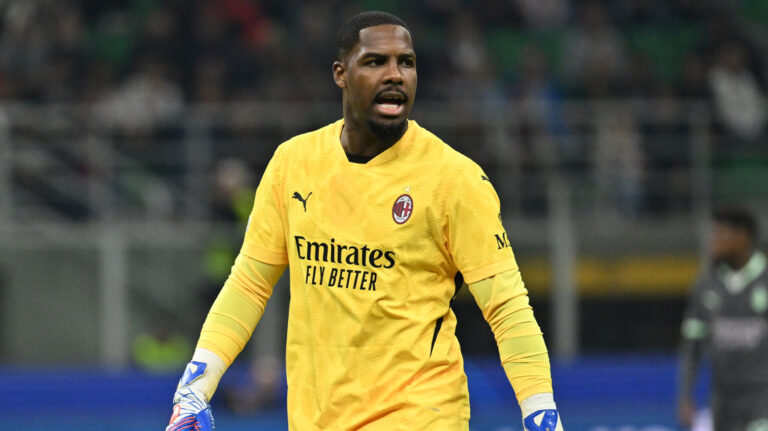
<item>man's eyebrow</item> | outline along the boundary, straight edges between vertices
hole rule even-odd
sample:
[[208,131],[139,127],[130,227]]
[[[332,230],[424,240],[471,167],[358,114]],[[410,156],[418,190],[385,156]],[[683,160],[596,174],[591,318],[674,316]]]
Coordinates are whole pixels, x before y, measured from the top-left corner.
[[[384,58],[389,56],[390,54],[383,53],[374,51],[369,51],[362,54],[360,58],[364,59],[367,58]],[[396,54],[396,58],[416,58],[415,52],[411,51]]]
[[361,58],[365,58],[369,57],[378,58],[386,57],[388,55],[372,51],[368,51],[370,52],[365,52],[361,57]]

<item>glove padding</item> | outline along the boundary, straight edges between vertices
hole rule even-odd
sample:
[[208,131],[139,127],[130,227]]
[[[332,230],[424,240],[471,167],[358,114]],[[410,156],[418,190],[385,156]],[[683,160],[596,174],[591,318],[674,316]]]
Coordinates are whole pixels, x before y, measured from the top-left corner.
[[523,420],[523,424],[526,431],[564,431],[557,411],[558,410],[548,409],[546,410],[539,410],[532,413]]
[[193,389],[185,387],[176,391],[174,398],[174,405],[172,417],[165,431],[213,431],[215,428],[211,408],[205,399],[204,395]]

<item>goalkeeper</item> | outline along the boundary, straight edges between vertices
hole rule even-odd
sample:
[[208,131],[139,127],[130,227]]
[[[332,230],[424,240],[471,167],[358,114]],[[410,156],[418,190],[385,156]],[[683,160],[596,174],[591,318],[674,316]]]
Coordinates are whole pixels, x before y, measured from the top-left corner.
[[466,283],[494,333],[503,366],[523,412],[523,425],[528,431],[563,430],[553,397],[548,354],[501,219],[499,198],[483,170],[408,117],[417,88],[416,56],[408,27],[398,18],[382,12],[365,12],[348,20],[337,35],[338,60],[332,66],[334,83],[342,90],[343,119],[318,130],[296,137],[279,146],[261,179],[243,245],[229,276],[204,322],[197,348],[175,394],[170,431],[214,429],[209,403],[224,372],[248,341],[282,272],[289,266],[291,283],[286,354],[288,424],[291,430],[420,430],[465,431],[469,429],[469,397],[460,346],[455,336],[456,317],[449,305],[460,287]]

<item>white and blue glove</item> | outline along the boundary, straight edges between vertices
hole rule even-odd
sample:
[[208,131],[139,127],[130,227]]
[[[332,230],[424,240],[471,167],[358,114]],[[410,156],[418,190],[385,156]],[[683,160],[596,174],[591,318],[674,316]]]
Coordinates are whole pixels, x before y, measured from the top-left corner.
[[173,400],[174,404],[172,416],[165,431],[211,431],[215,429],[212,413],[208,401],[213,394],[220,379],[226,369],[224,362],[212,352],[202,349],[197,349],[191,362],[187,364],[184,374],[180,380]]
[[184,388],[176,391],[174,399],[174,405],[172,417],[166,431],[211,431],[215,429],[211,409],[204,396],[193,389],[188,388]]
[[521,402],[520,406],[523,416],[523,423],[525,431],[563,431],[562,423],[551,393],[543,393],[530,396]]

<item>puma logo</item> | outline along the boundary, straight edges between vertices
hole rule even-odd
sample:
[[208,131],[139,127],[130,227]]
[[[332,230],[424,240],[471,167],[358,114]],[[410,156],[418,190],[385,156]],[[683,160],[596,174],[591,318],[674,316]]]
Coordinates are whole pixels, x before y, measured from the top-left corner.
[[298,192],[294,192],[292,198],[296,199],[302,203],[303,205],[304,212],[306,212],[306,202],[309,198],[311,196],[312,192],[309,193],[306,198],[303,198]]

